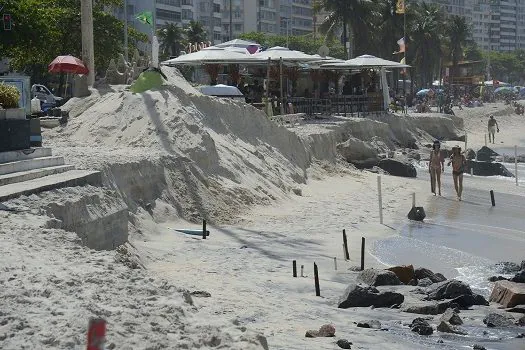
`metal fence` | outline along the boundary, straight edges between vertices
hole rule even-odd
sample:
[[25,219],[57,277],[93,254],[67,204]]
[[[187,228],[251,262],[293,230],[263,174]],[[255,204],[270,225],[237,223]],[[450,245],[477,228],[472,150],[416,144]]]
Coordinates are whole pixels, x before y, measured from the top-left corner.
[[304,113],[308,116],[325,115],[334,115],[334,114],[346,116],[350,115],[352,116],[363,117],[371,113],[375,113],[384,111],[383,100],[382,96],[350,95],[348,96],[338,96],[327,98],[308,98],[298,97],[288,98],[287,103],[292,104],[294,113]]

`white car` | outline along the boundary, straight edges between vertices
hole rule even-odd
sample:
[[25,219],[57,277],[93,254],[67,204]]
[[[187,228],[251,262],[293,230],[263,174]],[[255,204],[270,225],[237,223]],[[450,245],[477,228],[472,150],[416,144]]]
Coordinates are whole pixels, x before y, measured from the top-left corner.
[[61,105],[62,101],[62,97],[55,96],[46,86],[37,84],[33,84],[31,90],[32,96],[38,98],[42,103],[51,104],[55,106],[57,106]]

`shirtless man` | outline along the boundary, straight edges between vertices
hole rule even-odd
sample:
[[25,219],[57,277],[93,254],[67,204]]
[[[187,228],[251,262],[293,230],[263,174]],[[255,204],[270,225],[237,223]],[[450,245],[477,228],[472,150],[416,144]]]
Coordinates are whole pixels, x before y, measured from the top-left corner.
[[441,153],[440,146],[440,142],[436,140],[433,144],[433,149],[430,154],[429,169],[431,180],[431,192],[436,196],[436,181],[437,183],[439,196],[441,196],[441,174],[444,170],[444,159]]
[[497,121],[495,120],[493,115],[491,115],[489,120],[488,123],[489,142],[490,144],[491,140],[491,135],[492,137],[492,143],[494,144],[495,139],[494,139],[496,131],[499,132],[499,127]]
[[462,200],[463,180],[463,174],[466,164],[466,160],[465,156],[461,153],[461,149],[458,145],[452,148],[452,154],[449,161],[448,165],[452,164],[453,170],[453,176],[454,184],[457,195],[458,200],[460,201]]

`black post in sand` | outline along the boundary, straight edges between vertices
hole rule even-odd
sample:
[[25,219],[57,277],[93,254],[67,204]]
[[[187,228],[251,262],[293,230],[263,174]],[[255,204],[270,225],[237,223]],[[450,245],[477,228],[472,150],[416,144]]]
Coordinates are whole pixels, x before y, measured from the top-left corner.
[[297,267],[296,260],[293,260],[293,277],[297,277]]
[[365,255],[364,257],[365,251],[365,239],[366,238],[362,237],[361,248],[361,270],[364,270],[364,263]]
[[347,238],[345,229],[343,229],[343,241],[345,256],[345,260],[349,260],[349,256],[348,247]]
[[319,281],[318,272],[318,268],[315,262],[314,265],[314,276],[315,286],[316,296],[320,296],[320,290]]
[[494,191],[492,190],[490,190],[491,202],[493,207],[495,207],[495,202]]
[[207,234],[206,230],[207,232],[206,225],[206,221],[204,218],[203,223],[203,239],[206,239]]

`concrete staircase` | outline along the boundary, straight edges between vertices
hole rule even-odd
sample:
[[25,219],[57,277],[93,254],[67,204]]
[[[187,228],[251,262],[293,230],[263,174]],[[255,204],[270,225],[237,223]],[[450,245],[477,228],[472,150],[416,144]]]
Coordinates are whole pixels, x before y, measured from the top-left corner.
[[28,150],[4,152],[0,152],[0,202],[8,200],[23,195],[35,194],[44,191],[63,187],[78,186],[89,184],[97,186],[101,185],[101,175],[99,171],[79,170],[75,170],[74,166],[65,164],[63,157],[53,156],[51,148],[33,148]]

